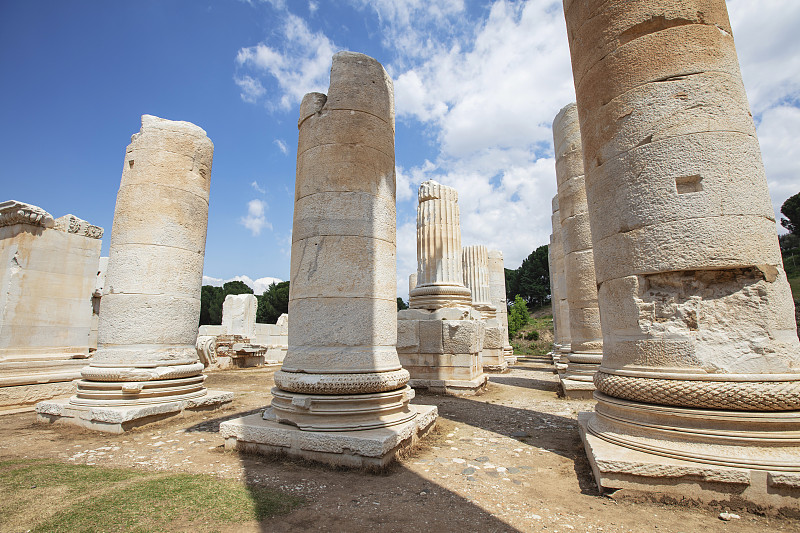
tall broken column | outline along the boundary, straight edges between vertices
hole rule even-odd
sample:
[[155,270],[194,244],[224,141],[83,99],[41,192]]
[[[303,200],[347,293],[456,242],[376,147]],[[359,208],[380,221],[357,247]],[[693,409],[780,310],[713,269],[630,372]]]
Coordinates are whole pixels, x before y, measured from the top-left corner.
[[481,355],[484,372],[503,372],[507,370],[508,366],[503,353],[504,339],[501,321],[497,318],[497,310],[491,302],[489,279],[488,250],[484,245],[474,245],[462,248],[462,261],[464,281],[472,296],[472,305],[481,315],[485,323],[483,346]]
[[553,198],[552,205],[553,209],[551,218],[552,228],[552,237],[553,269],[550,277],[554,279],[554,292],[552,296],[556,299],[557,323],[559,332],[556,346],[554,348],[556,358],[555,362],[557,370],[562,373],[567,369],[567,357],[571,350],[569,315],[569,306],[567,298],[565,271],[565,263],[563,241],[563,235],[558,194]]
[[627,488],[723,502],[733,497],[763,505],[798,508],[800,480],[800,356],[792,298],[778,247],[774,218],[755,129],[743,86],[724,0],[624,2],[564,2],[580,120],[604,343],[604,358],[595,379],[598,403],[594,414],[580,419],[588,453],[599,485],[604,488]]
[[513,349],[510,344],[508,333],[508,317],[504,262],[502,252],[498,250],[488,250],[488,260],[490,295],[490,300],[497,310],[497,314],[503,328],[503,353],[507,363],[512,364],[516,363],[516,358],[513,353]]
[[462,254],[458,194],[456,190],[429,179],[421,184],[418,191],[417,228],[417,253],[418,267],[416,287],[410,291],[409,309],[398,312],[398,351],[402,364],[411,374],[411,386],[448,394],[474,393],[483,389],[487,381],[481,355],[486,327],[479,312],[473,308],[471,292],[463,283]]
[[64,402],[44,402],[37,405],[40,420],[61,420],[93,429],[117,433],[137,425],[193,408],[205,408],[231,401],[233,394],[208,391],[203,384],[205,379],[195,346],[198,328],[213,145],[203,130],[194,124],[144,115],[140,132],[132,136],[131,143],[127,148],[114,216],[109,253],[109,258],[98,328],[98,348],[89,366],[84,368],[76,395]]
[[565,290],[568,308],[571,351],[566,355],[567,366],[560,378],[560,384],[566,398],[591,398],[594,390],[593,378],[602,360],[603,342],[600,321],[592,244],[583,167],[583,155],[578,117],[577,106],[573,103],[563,108],[556,116],[553,123],[554,149],[556,160],[556,173],[558,185],[559,210],[563,235]]
[[304,96],[300,109],[297,172],[291,260],[289,347],[281,370],[275,373],[271,407],[263,416],[253,415],[224,423],[220,428],[228,446],[243,450],[279,452],[346,466],[381,466],[392,460],[398,451],[434,424],[436,407],[409,405],[414,393],[408,385],[409,373],[403,369],[397,355],[394,115],[392,82],[379,62],[362,54],[341,51],[333,57],[329,94],[311,93]]

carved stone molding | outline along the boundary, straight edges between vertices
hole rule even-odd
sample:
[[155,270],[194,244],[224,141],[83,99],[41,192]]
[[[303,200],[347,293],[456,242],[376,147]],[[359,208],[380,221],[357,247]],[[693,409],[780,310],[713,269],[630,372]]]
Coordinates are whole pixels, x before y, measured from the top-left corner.
[[22,224],[38,226],[45,228],[52,228],[54,224],[54,219],[48,212],[36,206],[12,200],[0,202],[0,227]]

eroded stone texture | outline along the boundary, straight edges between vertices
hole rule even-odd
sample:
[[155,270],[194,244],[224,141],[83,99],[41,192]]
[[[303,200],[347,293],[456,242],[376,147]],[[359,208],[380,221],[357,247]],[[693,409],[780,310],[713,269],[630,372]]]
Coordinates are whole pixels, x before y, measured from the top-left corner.
[[488,263],[490,294],[490,300],[497,310],[498,319],[500,320],[503,328],[503,352],[507,362],[510,364],[516,363],[516,358],[513,354],[513,349],[510,344],[508,334],[508,319],[505,276],[505,272],[503,256],[502,252],[498,250],[488,250]]
[[563,108],[554,119],[553,130],[560,217],[563,236],[565,290],[568,307],[571,351],[566,355],[567,367],[559,379],[566,398],[590,398],[594,389],[593,377],[602,360],[602,333],[600,321],[591,235],[583,169],[583,156],[577,108],[574,103]]
[[59,395],[71,393],[90,352],[92,324],[92,298],[97,272],[103,230],[72,215],[67,215],[56,220],[42,208],[11,200],[0,202],[0,290],[0,402],[0,409],[24,406]]
[[[77,394],[70,399],[71,412],[83,411],[86,418],[123,406],[152,405],[167,402],[199,401],[208,394],[195,346],[198,327],[213,145],[202,129],[193,124],[144,115],[140,132],[134,135],[126,151],[111,237],[108,267],[99,317],[98,349],[90,365],[82,370],[83,380],[79,381]],[[40,404],[37,408],[41,413],[47,407]]]
[[413,273],[409,275],[408,285],[409,293],[417,286],[417,273]]
[[[598,408],[588,423],[588,431],[621,447],[757,470],[800,470],[800,345],[797,338],[791,294],[781,260],[761,156],[742,81],[724,1],[579,2],[564,1],[583,144],[587,194],[604,339],[604,358],[596,377]],[[754,411],[779,413],[755,423]],[[684,429],[700,420],[689,444]],[[711,409],[728,410],[723,418]]]

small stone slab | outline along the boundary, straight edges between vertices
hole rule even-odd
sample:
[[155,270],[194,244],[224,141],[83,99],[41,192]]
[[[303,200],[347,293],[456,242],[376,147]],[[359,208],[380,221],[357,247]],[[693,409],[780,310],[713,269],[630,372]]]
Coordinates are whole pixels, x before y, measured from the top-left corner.
[[55,423],[66,423],[104,432],[120,434],[132,428],[179,414],[185,410],[197,410],[214,409],[232,401],[234,396],[233,392],[208,390],[206,395],[198,398],[142,405],[112,407],[102,406],[79,406],[70,404],[68,399],[59,399],[40,402],[35,407],[38,422]]
[[408,405],[418,414],[411,421],[384,428],[355,431],[304,431],[293,426],[263,419],[259,413],[224,422],[220,426],[220,434],[225,440],[225,449],[233,449],[241,452],[259,454],[283,454],[339,466],[360,467],[384,467],[393,461],[400,450],[413,445],[434,426],[438,413],[436,406],[418,405]]
[[593,382],[581,381],[564,378],[563,375],[560,375],[560,384],[564,394],[567,399],[592,399],[595,388]]
[[488,375],[482,374],[472,380],[444,380],[418,379],[412,378],[409,382],[409,386],[415,389],[426,389],[430,392],[439,394],[456,395],[474,395],[484,390],[488,381]]

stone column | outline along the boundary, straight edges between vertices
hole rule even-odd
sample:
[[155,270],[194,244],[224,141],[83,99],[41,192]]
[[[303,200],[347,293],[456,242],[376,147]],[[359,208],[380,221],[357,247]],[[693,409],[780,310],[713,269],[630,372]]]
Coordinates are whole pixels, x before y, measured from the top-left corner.
[[560,357],[559,351],[560,347],[560,328],[558,318],[558,312],[557,279],[554,261],[554,238],[552,232],[549,237],[548,256],[548,264],[550,284],[551,307],[553,323],[553,331],[554,337],[552,350],[549,355],[551,356],[554,364],[557,363]]
[[503,353],[504,341],[502,322],[498,319],[496,309],[491,302],[489,280],[488,249],[482,245],[475,245],[462,248],[463,277],[467,288],[471,290],[473,308],[480,313],[485,323],[485,329],[483,347],[481,355],[483,362],[483,370],[489,372],[503,372],[509,368]]
[[417,214],[417,250],[418,268],[416,286],[410,293],[410,309],[398,312],[398,351],[402,364],[411,374],[411,386],[446,394],[473,394],[483,389],[487,381],[481,354],[485,337],[485,325],[480,313],[471,306],[471,292],[463,283],[461,236],[456,190],[431,180],[421,183],[418,194],[419,202]]
[[99,318],[98,349],[89,366],[83,369],[77,392],[66,405],[36,407],[40,415],[62,417],[67,421],[103,431],[120,432],[136,425],[190,408],[220,404],[232,400],[231,393],[210,393],[204,386],[203,364],[199,360],[195,344],[198,328],[213,145],[202,129],[193,124],[144,115],[140,132],[134,135],[126,151],[111,236],[108,267]]
[[444,307],[471,306],[471,293],[463,284],[460,221],[457,192],[454,188],[442,185],[435,181],[431,180],[422,183],[419,189],[419,203],[417,213],[417,250],[418,262],[417,285],[410,295],[410,308],[435,310]]
[[566,369],[567,361],[567,356],[571,351],[571,346],[569,316],[569,306],[566,293],[565,262],[563,243],[563,236],[558,195],[553,198],[552,226],[553,230],[553,262],[555,269],[550,275],[555,277],[555,294],[557,298],[558,328],[560,332],[557,351],[558,359],[556,366],[561,373]]
[[408,284],[409,282],[409,294],[417,285],[417,273],[413,273],[409,275],[409,279]]
[[594,390],[593,378],[601,362],[603,341],[600,323],[591,234],[583,170],[583,157],[577,108],[574,103],[568,105],[559,112],[553,121],[554,148],[556,160],[556,172],[558,183],[559,210],[563,232],[565,291],[569,309],[569,327],[571,339],[571,351],[567,355],[567,368],[560,378],[561,386],[566,398],[591,398]]
[[498,250],[488,250],[488,261],[490,292],[490,300],[497,310],[498,317],[503,328],[503,350],[504,356],[509,364],[515,364],[516,358],[513,354],[513,349],[510,344],[508,334],[508,321],[505,272],[503,256],[502,252]]
[[[564,1],[583,144],[587,192],[604,340],[604,356],[595,380],[598,403],[594,415],[580,419],[599,485],[610,488],[629,487],[704,499],[728,500],[731,494],[764,505],[798,507],[800,480],[800,355],[791,294],[781,260],[773,212],[755,130],[743,86],[724,0],[589,3],[568,0]],[[651,485],[652,476],[668,478]]]
[[255,342],[256,332],[256,325],[257,299],[254,294],[239,294],[237,295],[227,295],[223,303],[222,316],[222,325],[225,329],[226,335],[237,335],[246,338],[248,342]]
[[397,353],[394,116],[392,81],[379,62],[362,54],[341,51],[333,57],[329,93],[307,93],[300,107],[296,192],[292,239],[288,350],[281,370],[275,373],[272,404],[262,420],[257,415],[228,422],[220,429],[228,444],[242,449],[281,450],[291,454],[338,464],[357,466],[382,465],[394,458],[396,451],[434,423],[436,407],[409,405],[415,393],[408,385],[409,373],[402,368]]

